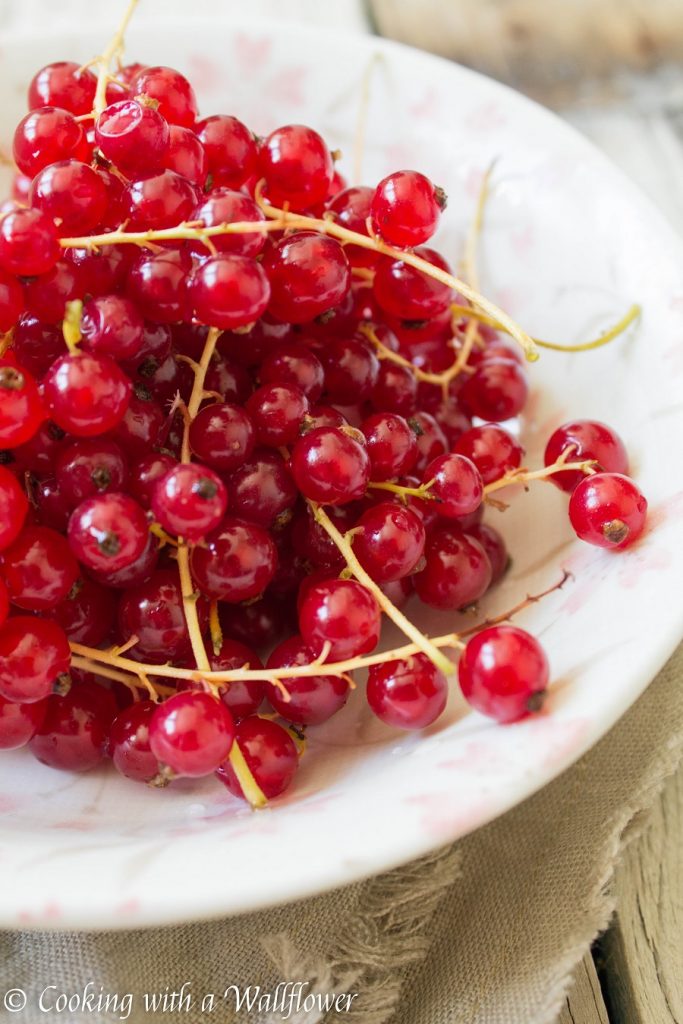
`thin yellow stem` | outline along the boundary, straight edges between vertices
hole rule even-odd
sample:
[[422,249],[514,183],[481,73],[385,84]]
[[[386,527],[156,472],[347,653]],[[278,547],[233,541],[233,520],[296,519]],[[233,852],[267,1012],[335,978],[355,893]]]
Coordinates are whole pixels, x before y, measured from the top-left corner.
[[465,249],[461,263],[461,274],[469,282],[473,288],[479,289],[478,260],[478,246],[483,228],[486,204],[490,194],[490,183],[492,174],[496,161],[494,160],[488,167],[483,176],[474,217],[468,233],[465,245]]
[[390,481],[370,481],[367,486],[372,489],[383,490],[396,494],[404,498],[413,497],[424,500],[438,500],[430,491],[435,480],[431,480],[417,487],[404,486]]
[[447,675],[452,673],[455,669],[453,665],[440,651],[429,638],[422,633],[387,597],[376,582],[370,577],[357,558],[349,541],[337,528],[321,506],[309,500],[308,504],[316,520],[332,540],[344,558],[348,567],[357,581],[364,585],[373,595],[379,606],[384,612],[413,643],[442,671]]
[[595,460],[589,460],[570,462],[560,459],[551,465],[535,471],[529,471],[523,468],[512,471],[499,479],[488,484],[484,488],[484,495],[488,496],[493,492],[508,486],[519,484],[524,484],[531,481],[548,479],[558,472],[567,471],[581,471],[588,475],[595,473]]
[[219,653],[223,644],[223,636],[221,627],[217,600],[212,600],[210,604],[209,623],[213,652],[216,657]]
[[65,309],[65,316],[62,325],[62,331],[65,343],[71,355],[78,353],[80,343],[82,339],[81,326],[83,307],[83,302],[80,300],[72,300],[67,303]]
[[106,89],[110,76],[111,63],[122,54],[124,46],[124,38],[130,21],[139,0],[129,0],[128,4],[118,28],[107,47],[97,61],[99,68],[97,86],[94,103],[94,111],[97,115],[103,111],[106,105]]

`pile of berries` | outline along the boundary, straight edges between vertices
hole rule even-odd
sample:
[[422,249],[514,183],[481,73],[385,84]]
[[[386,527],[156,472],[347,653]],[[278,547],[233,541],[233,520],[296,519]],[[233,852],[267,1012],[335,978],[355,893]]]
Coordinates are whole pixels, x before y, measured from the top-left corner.
[[[452,612],[475,604],[505,573],[509,555],[499,531],[481,518],[489,491],[524,478],[522,446],[508,423],[522,413],[528,390],[523,354],[453,288],[446,258],[428,246],[446,203],[444,193],[418,171],[398,170],[373,187],[345,185],[325,140],[309,126],[288,125],[259,140],[234,115],[199,116],[193,88],[184,75],[167,67],[123,66],[107,80],[104,109],[96,109],[97,75],[66,61],[40,69],[29,86],[29,110],[14,135],[15,183],[0,222],[0,512],[0,749],[26,745],[41,762],[81,772],[109,757],[122,776],[151,783],[214,773],[233,793],[271,798],[283,792],[296,772],[305,733],[345,707],[356,667],[368,667],[367,702],[373,713],[393,728],[421,729],[434,723],[447,705],[449,661],[428,639],[377,656],[383,613],[400,622],[409,597]],[[646,501],[630,478],[624,444],[605,424],[580,420],[557,429],[546,447],[547,477],[570,495],[569,518],[579,538],[619,550],[634,542],[645,527]],[[485,628],[460,644],[459,687],[472,707],[504,723],[538,710],[549,681],[548,661],[537,640],[512,624]]]

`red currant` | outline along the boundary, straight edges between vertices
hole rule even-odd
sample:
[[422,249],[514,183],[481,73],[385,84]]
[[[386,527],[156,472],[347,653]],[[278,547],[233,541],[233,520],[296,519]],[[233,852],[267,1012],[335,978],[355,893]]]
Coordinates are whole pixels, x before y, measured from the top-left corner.
[[324,201],[328,195],[333,173],[333,163],[331,155],[322,137],[311,128],[301,125],[289,125],[272,132],[264,141],[259,152],[259,171],[266,181],[265,189],[270,201],[279,206],[286,202],[295,210],[304,210]]
[[158,762],[171,770],[176,776],[199,777],[210,774],[228,757],[235,735],[235,728],[231,714],[225,704],[210,694],[194,691],[186,691],[174,695],[156,708],[149,722],[149,746]]
[[207,597],[234,603],[250,600],[262,594],[274,575],[277,563],[277,553],[273,541],[267,532],[255,524],[227,517],[222,524],[205,538],[203,545],[193,548],[191,559],[192,571],[196,584]]
[[421,652],[403,661],[391,660],[370,667],[366,691],[368,703],[375,715],[388,725],[405,729],[423,729],[432,724],[444,711],[448,695],[448,683],[444,674]]
[[391,174],[380,182],[375,191],[371,205],[371,215],[374,229],[387,243],[402,248],[420,245],[427,241],[435,232],[440,216],[446,205],[446,197],[444,191],[434,186],[428,178],[416,171],[403,170]]
[[[304,726],[322,724],[339,711],[347,702],[349,691],[348,681],[338,676],[326,676],[322,674],[314,676],[288,677],[284,683],[290,699],[286,700],[281,690],[273,684],[268,684],[267,691],[269,702],[285,721]],[[294,635],[275,648],[267,662],[267,669],[289,668],[311,664],[315,656],[301,636]]]
[[364,494],[370,475],[370,462],[364,446],[339,428],[320,427],[307,433],[296,442],[292,453],[291,466],[294,479],[301,492],[309,499],[326,504],[344,504]]
[[333,662],[369,653],[375,648],[379,640],[381,625],[381,613],[374,596],[357,581],[333,579],[315,585],[308,590],[299,610],[299,626],[304,640],[317,657],[321,652],[325,644],[330,644],[326,661]]
[[16,616],[7,620],[0,629],[0,697],[19,703],[32,703],[41,701],[50,694],[57,679],[68,671],[71,654],[68,640],[63,630],[53,621],[30,616]]
[[[235,728],[235,741],[239,747],[254,779],[266,798],[271,799],[281,795],[291,783],[298,766],[298,754],[296,746],[286,729],[274,722],[254,716],[242,720]],[[229,762],[225,762],[216,772],[217,777],[235,796],[244,797],[240,784]]]
[[573,528],[580,539],[597,546],[612,549],[623,549],[634,543],[642,534],[646,522],[648,503],[636,484],[626,476],[614,473],[598,473],[587,477],[573,489],[569,504],[569,517]]
[[470,639],[459,661],[458,672],[461,690],[468,703],[478,711],[503,723],[514,722],[538,711],[543,703],[549,679],[549,668],[546,656],[539,642],[527,632],[515,626],[503,625],[485,629]]
[[152,512],[164,529],[191,542],[197,541],[219,525],[225,513],[228,499],[226,490],[220,478],[212,469],[195,463],[176,465],[164,476],[158,480],[152,495]]
[[68,535],[69,544],[74,554],[84,566],[101,573],[117,572],[135,563],[144,552],[148,537],[148,525],[144,510],[126,494],[111,492],[85,499],[76,509],[69,520]]
[[[567,461],[579,461],[596,460],[596,471],[626,475],[629,469],[628,456],[622,440],[614,430],[605,424],[597,421],[580,420],[567,423],[558,428],[551,436],[545,449],[544,462],[546,466],[552,465],[571,448]],[[550,479],[561,489],[570,494],[586,475],[581,470],[555,472]]]

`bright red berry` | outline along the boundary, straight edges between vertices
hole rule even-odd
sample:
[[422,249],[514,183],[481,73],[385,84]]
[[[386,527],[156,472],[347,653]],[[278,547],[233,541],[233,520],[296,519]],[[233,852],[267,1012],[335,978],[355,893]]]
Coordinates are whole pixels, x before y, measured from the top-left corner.
[[149,722],[149,739],[150,749],[160,764],[170,769],[175,776],[199,777],[213,773],[228,756],[235,736],[235,728],[231,714],[225,704],[210,694],[196,691],[186,691],[173,696],[157,707]]
[[372,199],[371,212],[374,230],[388,243],[401,248],[421,245],[434,234],[441,214],[446,205],[446,196],[442,189],[436,187],[423,175],[415,171],[403,170],[391,174],[380,182]]
[[[627,475],[629,467],[627,452],[621,438],[612,428],[601,422],[588,420],[577,420],[562,425],[551,436],[545,449],[544,462],[546,466],[552,465],[568,451],[567,462],[594,460],[597,464],[595,471]],[[550,479],[561,489],[570,494],[586,475],[581,470],[555,472]]]
[[366,693],[369,706],[376,716],[387,725],[405,729],[423,729],[432,724],[444,711],[448,695],[448,683],[444,674],[421,652],[403,661],[391,660],[370,667]]
[[597,546],[612,549],[623,549],[634,543],[641,535],[645,527],[648,504],[646,499],[635,483],[624,475],[613,473],[598,473],[587,477],[573,489],[569,504],[569,517],[573,528],[580,539]]
[[470,639],[459,661],[458,674],[461,689],[466,700],[476,710],[502,723],[515,722],[541,709],[549,679],[549,668],[546,656],[539,642],[527,632],[515,626],[503,625],[485,629]]

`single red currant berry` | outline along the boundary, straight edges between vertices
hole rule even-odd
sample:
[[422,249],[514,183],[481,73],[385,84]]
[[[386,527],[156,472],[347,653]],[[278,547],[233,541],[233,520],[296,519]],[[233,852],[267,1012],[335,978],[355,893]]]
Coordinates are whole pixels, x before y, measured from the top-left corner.
[[49,64],[36,73],[30,84],[28,92],[28,104],[30,110],[45,106],[51,106],[61,108],[77,116],[90,113],[93,108],[97,83],[97,79],[90,70],[82,68],[78,63],[65,61]]
[[380,412],[394,413],[406,417],[410,416],[416,410],[418,385],[414,373],[407,367],[384,360],[380,364],[378,375],[371,398],[373,407]]
[[405,729],[424,729],[439,718],[446,706],[448,694],[448,683],[444,674],[421,652],[403,661],[391,660],[370,667],[366,693],[369,706],[375,715],[387,725]]
[[[241,719],[256,713],[264,698],[265,692],[265,681],[258,679],[234,680],[222,687],[220,694],[221,699],[228,708],[235,719]],[[229,672],[245,669],[255,670],[263,668],[262,662],[254,651],[243,643],[225,636],[218,652],[210,655],[210,663],[213,671]]]
[[[57,161],[69,158],[83,159],[87,157],[87,143],[84,131],[73,115],[66,110],[53,107],[42,107],[29,113],[19,123],[15,131],[13,145],[13,155],[18,168],[29,180],[29,187],[35,175],[45,167]],[[24,199],[28,201],[28,192]]]
[[[365,186],[358,186],[344,189],[335,194],[328,206],[328,211],[334,214],[334,220],[343,227],[362,235],[368,236],[367,222],[370,216],[371,206],[374,190]],[[373,267],[377,262],[378,254],[371,249],[366,249],[358,245],[350,244],[345,246],[345,252],[352,266],[357,267]]]
[[40,210],[48,217],[59,224],[58,233],[64,236],[91,232],[103,223],[108,205],[108,197],[103,179],[92,167],[73,159],[51,163],[37,174],[31,186],[30,201],[32,207]]
[[191,423],[189,434],[190,446],[195,455],[204,463],[217,471],[229,472],[244,464],[250,456],[255,446],[255,432],[251,417],[239,406],[228,403],[216,404],[203,407]]
[[374,596],[365,587],[353,580],[332,579],[315,585],[308,590],[299,610],[299,623],[302,636],[317,657],[329,643],[326,660],[332,662],[370,653],[378,644],[381,627],[381,613]]
[[157,482],[171,469],[177,464],[177,460],[171,455],[163,452],[153,452],[140,458],[131,466],[130,473],[129,491],[138,503],[146,510],[150,510],[153,495]]
[[0,447],[5,448],[15,448],[29,441],[36,433],[46,417],[43,405],[37,385],[29,373],[21,367],[7,359],[0,359]]
[[62,447],[57,458],[55,471],[60,490],[66,502],[73,508],[87,498],[109,491],[124,491],[128,477],[128,468],[121,448],[113,441],[106,438],[77,441]]
[[461,434],[454,448],[455,452],[470,459],[478,470],[485,485],[494,482],[521,465],[524,449],[517,439],[507,431],[495,424],[486,424],[476,427],[472,427]]
[[[36,317],[42,322],[43,330],[50,325],[61,325],[65,315],[66,304],[82,295],[82,284],[77,268],[65,259],[59,261],[47,272],[29,280],[24,285],[25,315]],[[62,335],[59,355],[65,350]],[[46,363],[50,353],[49,349],[43,353]]]
[[[132,655],[162,663],[168,660],[183,657],[191,650],[177,570],[157,570],[145,582],[134,584],[123,595],[119,608],[119,626],[122,637],[138,636],[138,642],[132,650]],[[203,613],[203,602],[198,608]]]
[[0,696],[0,750],[18,749],[26,745],[42,724],[46,713],[46,701],[19,704]]
[[[595,460],[597,471],[627,475],[629,468],[628,457],[624,444],[619,436],[612,428],[601,422],[586,420],[577,420],[564,424],[555,431],[550,438],[545,449],[544,462],[546,466],[552,465],[568,451],[567,462]],[[586,475],[581,470],[555,472],[550,479],[562,490],[570,494]]]
[[348,292],[351,280],[349,263],[340,244],[336,240],[311,232],[299,232],[281,240],[266,253],[263,264],[271,286],[270,312],[280,320],[296,324],[304,323],[322,314],[338,305]]
[[42,611],[51,609],[65,599],[78,577],[79,568],[64,538],[55,530],[41,526],[26,526],[13,544],[6,549],[1,556],[0,573],[6,585],[13,604],[28,611]]
[[84,305],[81,326],[84,348],[99,355],[105,355],[117,360],[131,360],[138,356],[145,340],[145,325],[142,317],[135,305],[129,300],[120,295],[105,295],[90,300]]
[[175,69],[163,66],[143,67],[131,82],[131,95],[140,96],[156,101],[156,108],[161,116],[171,125],[177,125],[187,128],[193,128],[197,115],[197,103],[194,91],[188,79]]
[[23,527],[28,511],[28,500],[17,479],[11,471],[0,465],[0,552],[10,546],[19,535]]
[[133,564],[142,554],[146,547],[148,536],[148,525],[144,510],[130,497],[121,493],[111,492],[86,499],[79,505],[70,518],[68,530],[68,540],[72,551],[83,565],[98,572],[115,572]]
[[549,668],[546,656],[539,642],[527,632],[515,626],[503,625],[485,629],[470,639],[459,661],[458,672],[460,686],[465,699],[474,709],[503,723],[515,722],[541,709],[544,700],[549,678]]
[[330,341],[324,348],[325,388],[328,401],[342,405],[358,404],[370,397],[376,382],[379,370],[379,360],[370,346],[364,339],[356,338],[346,339],[342,338]]
[[123,200],[131,230],[153,230],[169,228],[190,219],[197,202],[197,188],[191,181],[172,170],[165,170],[160,173],[132,182],[126,189]]
[[303,210],[325,201],[328,195],[333,172],[333,161],[327,146],[321,136],[314,130],[302,125],[289,125],[273,131],[264,141],[259,152],[259,171],[266,181],[265,190],[271,203],[280,206],[287,201],[293,209]]
[[107,357],[86,352],[61,356],[52,366],[44,379],[45,403],[52,419],[66,431],[80,437],[95,436],[113,429],[122,419],[130,401],[132,389],[131,383],[114,361]]
[[310,402],[316,402],[321,396],[325,382],[325,372],[322,364],[316,355],[304,344],[290,343],[277,348],[264,359],[260,367],[260,380],[262,384],[284,384],[296,386],[304,393]]
[[[275,722],[255,716],[251,716],[242,720],[236,727],[235,740],[257,785],[267,799],[272,799],[282,794],[289,786],[297,769],[299,760],[296,745],[287,730]],[[230,764],[227,760],[215,773],[218,778],[233,795],[244,798],[241,786]]]
[[126,100],[109,105],[99,116],[95,124],[95,141],[105,158],[113,163],[128,177],[134,178],[157,173],[162,169],[169,142],[169,129],[167,121],[157,110],[133,100]]
[[195,315],[200,322],[227,330],[232,330],[252,324],[262,316],[268,305],[270,297],[269,281],[260,264],[254,260],[243,256],[223,254],[209,258],[196,268],[190,281],[189,291]]
[[[402,261],[381,255],[377,262],[373,286],[373,294],[378,304],[384,312],[401,320],[410,321],[428,320],[446,311],[453,301],[453,291],[449,286],[440,282]],[[434,266],[450,274],[451,268],[442,256],[431,248],[418,248],[414,253]]]
[[205,150],[208,162],[209,173],[214,186],[226,186],[234,189],[240,187],[254,172],[257,160],[257,147],[253,136],[247,127],[236,118],[228,115],[214,115],[197,123],[195,130]]
[[483,549],[491,565],[492,574],[491,579],[491,584],[495,583],[503,576],[507,569],[510,561],[504,540],[498,531],[486,523],[475,523],[464,528],[466,533],[477,541]]
[[199,777],[210,774],[216,770],[229,755],[235,734],[235,728],[231,714],[225,704],[210,694],[196,691],[186,691],[174,695],[157,707],[149,722],[149,743],[152,752],[159,762],[176,776]]
[[492,574],[491,566],[483,548],[478,542],[454,527],[441,526],[434,529],[428,535],[425,550],[425,567],[414,576],[415,590],[423,602],[434,608],[456,610],[475,603],[489,587]]
[[257,449],[249,460],[232,472],[225,480],[230,496],[231,508],[234,514],[267,528],[291,514],[290,510],[295,506],[299,493],[283,459],[279,453],[268,449]]
[[207,467],[195,463],[175,465],[157,483],[152,496],[152,512],[164,529],[191,542],[197,541],[220,524],[226,511],[228,499],[225,487],[216,473]]
[[204,544],[193,549],[191,557],[192,574],[198,587],[209,598],[235,603],[250,600],[262,594],[274,575],[277,564],[277,553],[274,542],[266,531],[257,525],[228,517],[222,524],[205,538]]
[[40,762],[54,768],[72,772],[88,771],[99,765],[105,755],[108,737],[115,706],[114,701],[106,702],[101,699],[102,689],[98,686],[90,687],[83,683],[73,684],[66,696],[49,696],[44,721],[30,742],[29,749]]
[[[265,217],[253,199],[243,193],[225,188],[217,188],[208,193],[190,216],[191,221],[200,222],[205,228],[234,223],[261,223],[265,221]],[[266,234],[255,230],[242,233],[215,235],[210,238],[217,252],[232,253],[246,257],[256,257],[262,252],[266,243]],[[200,241],[192,246],[199,256],[206,255],[206,246]]]
[[[339,711],[347,702],[349,691],[348,681],[338,676],[326,676],[322,674],[313,676],[289,677],[283,682],[290,699],[286,700],[282,690],[273,684],[268,684],[267,693],[270,704],[286,721],[303,726],[322,724]],[[316,658],[301,636],[296,635],[282,642],[271,654],[267,663],[267,669],[289,668],[308,665]]]
[[358,532],[353,537],[354,552],[365,569],[374,580],[380,583],[395,581],[413,572],[423,555],[426,537],[424,524],[417,512],[393,502],[382,502],[365,511],[357,523]]
[[165,324],[174,324],[191,318],[191,306],[188,296],[188,276],[192,268],[192,263],[188,253],[182,251],[165,250],[152,254],[144,254],[131,269],[126,284],[126,291],[145,319]]
[[370,462],[364,446],[340,428],[321,427],[308,432],[296,442],[292,452],[291,467],[295,482],[304,496],[312,500],[331,505],[342,504],[364,495],[370,474]]
[[440,215],[446,205],[446,196],[442,189],[435,187],[428,178],[416,171],[403,170],[394,173],[383,179],[376,188],[371,205],[371,215],[374,229],[387,243],[401,248],[421,245],[433,235],[437,227]]
[[169,132],[169,146],[164,161],[165,168],[174,172],[201,188],[205,185],[208,172],[208,162],[204,148],[194,132],[189,129],[174,125],[170,125]]
[[509,419],[519,414],[525,405],[528,394],[528,381],[524,369],[517,361],[510,359],[492,359],[480,363],[473,374],[467,378],[459,393],[460,400],[467,413],[482,419],[498,422]]
[[96,647],[107,639],[114,624],[116,616],[117,598],[113,591],[89,579],[78,579],[65,599],[51,611],[52,617],[64,630],[71,641]]
[[416,461],[418,452],[416,436],[406,420],[401,416],[392,413],[378,412],[367,418],[361,425],[361,429],[366,439],[366,447],[371,465],[371,473],[373,480],[381,481],[394,479],[410,471]]
[[458,454],[447,454],[438,457],[428,464],[423,474],[423,482],[433,482],[429,492],[438,502],[437,513],[443,517],[454,518],[471,514],[481,505],[484,492],[482,478],[476,466],[470,459]]
[[68,671],[71,654],[68,640],[63,630],[53,621],[30,616],[16,616],[7,620],[0,629],[0,697],[19,703],[32,703],[41,701],[51,693],[58,678]]
[[252,421],[259,442],[273,447],[288,445],[296,441],[301,433],[301,428],[309,408],[308,398],[297,386],[285,384],[266,384],[255,391],[247,401],[246,407]]
[[128,566],[116,571],[98,572],[90,569],[90,575],[105,587],[124,589],[141,586],[152,578],[159,560],[159,546],[156,538],[150,533],[145,548],[139,558]]
[[414,467],[414,473],[423,474],[429,464],[439,456],[446,453],[448,449],[448,445],[445,434],[434,417],[430,413],[419,411],[409,417],[408,422],[416,437],[417,457]]
[[119,713],[112,723],[109,738],[109,748],[113,763],[118,772],[125,777],[140,782],[149,783],[156,779],[160,771],[159,763],[151,750],[149,732],[151,720],[157,708],[155,702],[144,700],[135,703]]
[[7,213],[0,221],[0,268],[11,274],[22,276],[34,276],[45,273],[57,263],[62,251],[59,244],[56,228],[51,218],[38,209],[20,209]]
[[612,549],[623,549],[634,543],[644,531],[647,514],[648,503],[641,491],[631,479],[623,475],[614,473],[599,473],[588,476],[574,488],[569,503],[569,517],[573,528],[580,539],[597,546]]

